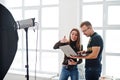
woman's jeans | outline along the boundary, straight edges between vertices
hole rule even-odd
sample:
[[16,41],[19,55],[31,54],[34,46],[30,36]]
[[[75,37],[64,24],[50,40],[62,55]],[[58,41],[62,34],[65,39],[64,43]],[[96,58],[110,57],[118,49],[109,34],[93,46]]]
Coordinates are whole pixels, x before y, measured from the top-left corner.
[[99,80],[99,78],[101,74],[101,67],[95,68],[89,68],[91,67],[85,69],[85,76],[86,80]]
[[77,65],[71,67],[64,65],[63,64],[62,69],[59,80],[68,80],[69,76],[71,79],[72,80],[79,80],[79,74],[78,70]]

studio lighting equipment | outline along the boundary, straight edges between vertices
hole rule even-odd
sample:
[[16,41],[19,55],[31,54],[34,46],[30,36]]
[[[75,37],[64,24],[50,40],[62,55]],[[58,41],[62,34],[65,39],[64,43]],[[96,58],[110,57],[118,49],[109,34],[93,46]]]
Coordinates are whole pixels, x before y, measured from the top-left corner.
[[16,22],[17,24],[17,29],[23,29],[35,26],[35,18],[31,18],[29,19],[21,20]]
[[27,63],[25,67],[26,67],[27,70],[25,71],[27,72],[26,76],[27,80],[29,80],[29,72],[28,57],[28,28],[30,27],[34,27],[35,25],[35,18],[31,18],[18,21],[15,21],[12,15],[8,9],[0,3],[0,80],[3,80],[9,69],[12,63],[16,53],[18,44],[18,36],[17,29],[24,29],[26,33],[26,63]]
[[34,27],[35,25],[35,18],[32,18],[28,19],[17,21],[15,25],[18,25],[16,26],[18,30],[19,29],[24,29],[26,33],[26,62],[27,64],[25,66],[27,74],[24,76],[28,79],[26,80],[29,80],[29,64],[27,63],[29,63],[28,59],[29,61],[28,56],[28,28],[30,27]]

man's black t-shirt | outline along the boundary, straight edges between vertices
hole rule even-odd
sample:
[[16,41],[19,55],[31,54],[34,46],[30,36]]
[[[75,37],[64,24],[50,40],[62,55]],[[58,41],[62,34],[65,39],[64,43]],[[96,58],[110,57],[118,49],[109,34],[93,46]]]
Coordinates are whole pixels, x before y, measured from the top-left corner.
[[87,48],[88,50],[92,49],[92,47],[96,46],[100,47],[100,51],[97,58],[95,59],[86,59],[85,66],[87,68],[91,67],[92,68],[102,67],[101,66],[102,53],[103,47],[103,41],[100,35],[95,32],[90,38]]

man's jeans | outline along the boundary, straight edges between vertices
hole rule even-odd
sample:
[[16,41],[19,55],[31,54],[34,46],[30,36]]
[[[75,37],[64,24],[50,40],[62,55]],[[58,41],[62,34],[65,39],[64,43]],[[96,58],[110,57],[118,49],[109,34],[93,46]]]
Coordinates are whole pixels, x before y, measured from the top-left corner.
[[99,79],[101,72],[101,67],[99,68],[86,68],[85,71],[85,76],[86,80],[99,80]]
[[72,80],[79,80],[79,74],[78,70],[77,65],[76,65],[72,67],[69,67],[64,65],[63,64],[62,69],[59,80],[68,80],[69,76],[71,79]]

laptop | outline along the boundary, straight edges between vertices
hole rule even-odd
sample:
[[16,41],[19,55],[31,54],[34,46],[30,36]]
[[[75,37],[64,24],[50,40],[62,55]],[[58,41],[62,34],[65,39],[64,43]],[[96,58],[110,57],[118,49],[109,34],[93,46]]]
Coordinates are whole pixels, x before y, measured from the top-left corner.
[[65,46],[60,46],[60,48],[67,57],[73,56],[77,56],[77,53],[72,49],[70,45],[63,45]]
[[92,53],[92,50],[89,50],[84,53],[80,53],[78,54],[72,49],[70,45],[63,45],[65,46],[60,46],[60,48],[64,53],[67,57],[74,56],[86,56]]

